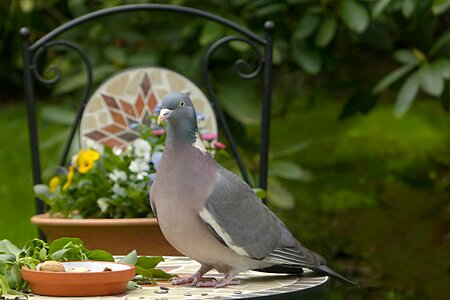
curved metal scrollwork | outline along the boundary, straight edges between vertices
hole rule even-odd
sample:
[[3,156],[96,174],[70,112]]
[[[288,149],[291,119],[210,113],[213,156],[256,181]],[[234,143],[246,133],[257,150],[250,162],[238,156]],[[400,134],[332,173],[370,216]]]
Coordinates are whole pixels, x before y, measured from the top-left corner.
[[43,53],[45,53],[49,48],[59,46],[66,47],[77,52],[85,64],[87,77],[86,84],[83,90],[83,94],[81,100],[81,104],[78,109],[77,113],[69,134],[68,141],[65,146],[61,160],[59,165],[64,165],[66,161],[75,134],[85,108],[92,85],[93,79],[91,62],[88,56],[83,49],[76,44],[72,42],[64,40],[58,40],[56,41],[48,42],[36,50],[32,60],[32,72],[36,79],[42,83],[51,85],[56,83],[62,78],[60,67],[54,64],[50,65],[46,70],[47,74],[52,72],[56,75],[49,79],[44,78],[37,69],[38,63]]
[[[257,44],[250,40],[242,37],[234,36],[227,36],[218,40],[210,46],[203,60],[203,71],[204,81],[211,99],[214,108],[223,128],[226,137],[230,145],[230,147],[236,160],[242,175],[245,181],[250,184],[249,177],[241,157],[237,149],[237,146],[226,121],[225,116],[217,100],[217,98],[212,85],[209,80],[208,72],[210,68],[211,59],[216,50],[220,48],[220,47],[233,41],[239,41],[250,45],[256,58],[256,66],[243,59],[236,60],[234,67],[236,74],[243,79],[252,79],[259,75],[263,69],[264,61],[263,55],[261,53]],[[252,66],[253,68],[248,71]]]
[[[210,61],[212,56],[217,49],[224,45],[234,41],[238,41],[243,42],[247,44],[251,47],[256,58],[257,63],[256,66],[252,66],[252,64],[245,60],[241,59],[236,60],[235,65],[235,71],[238,76],[244,79],[251,79],[256,77],[261,72],[263,64],[263,57],[261,53],[257,44],[252,41],[248,39],[236,36],[228,36],[222,38],[218,40],[210,46],[206,54],[204,59],[204,63],[205,71],[209,70]],[[253,71],[247,72],[243,69],[249,69],[249,67],[253,67]]]
[[61,71],[58,65],[53,64],[48,67],[45,72],[48,73],[56,73],[53,77],[49,79],[44,78],[39,72],[37,68],[39,60],[43,54],[51,47],[61,46],[69,48],[73,50],[79,54],[86,66],[86,70],[87,78],[86,85],[83,92],[83,99],[82,97],[83,104],[87,99],[88,95],[92,85],[92,65],[90,60],[88,56],[83,49],[76,44],[72,42],[64,40],[58,40],[47,43],[39,48],[35,53],[32,60],[33,69],[32,67],[33,74],[36,78],[36,79],[42,83],[51,85],[57,83],[61,78]]

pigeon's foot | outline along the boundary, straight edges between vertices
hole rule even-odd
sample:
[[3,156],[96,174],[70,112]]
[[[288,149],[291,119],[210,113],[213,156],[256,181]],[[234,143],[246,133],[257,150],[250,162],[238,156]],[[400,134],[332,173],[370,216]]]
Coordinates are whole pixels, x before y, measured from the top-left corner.
[[201,266],[201,267],[196,273],[189,277],[183,278],[176,278],[171,280],[172,285],[180,285],[192,283],[193,286],[197,285],[200,281],[204,279],[203,275],[207,273],[211,268],[210,266],[202,265]]
[[240,281],[238,280],[233,280],[234,276],[233,274],[226,274],[226,275],[222,280],[218,281],[215,280],[211,281],[200,281],[194,286],[201,287],[209,287],[220,288],[225,287],[229,285],[235,285],[240,284]]

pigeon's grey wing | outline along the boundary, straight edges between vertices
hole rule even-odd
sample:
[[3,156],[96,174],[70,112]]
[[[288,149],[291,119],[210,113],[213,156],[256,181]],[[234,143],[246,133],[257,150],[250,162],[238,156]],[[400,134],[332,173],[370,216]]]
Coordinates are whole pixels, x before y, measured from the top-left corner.
[[314,268],[320,266],[327,264],[326,263],[325,259],[320,255],[312,251],[305,247],[295,239],[289,231],[281,221],[279,221],[280,226],[281,230],[281,237],[279,242],[275,248],[269,255],[264,258],[264,261],[274,264],[300,268],[301,267],[307,267]]
[[269,255],[276,247],[281,237],[281,228],[279,225],[279,221],[273,213],[267,209],[267,208],[255,194],[249,186],[233,173],[219,166],[218,171],[218,180],[206,202],[204,207],[200,212],[200,216],[207,225],[216,238],[240,255],[247,256],[254,259],[263,259]]

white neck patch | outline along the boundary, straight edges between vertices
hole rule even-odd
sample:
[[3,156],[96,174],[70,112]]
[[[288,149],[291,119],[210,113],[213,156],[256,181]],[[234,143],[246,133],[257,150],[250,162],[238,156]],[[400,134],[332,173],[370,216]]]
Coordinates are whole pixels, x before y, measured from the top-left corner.
[[206,154],[207,152],[207,150],[204,145],[202,141],[198,132],[196,134],[196,139],[194,143],[192,145],[196,148],[200,150],[203,154]]

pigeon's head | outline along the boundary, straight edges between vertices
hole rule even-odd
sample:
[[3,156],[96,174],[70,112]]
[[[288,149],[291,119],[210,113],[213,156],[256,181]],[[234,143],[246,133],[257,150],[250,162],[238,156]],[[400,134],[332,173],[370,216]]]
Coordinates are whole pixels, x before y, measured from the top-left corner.
[[162,105],[158,119],[158,124],[165,120],[172,124],[180,123],[193,124],[196,126],[196,112],[192,102],[187,93],[168,93],[162,100]]

